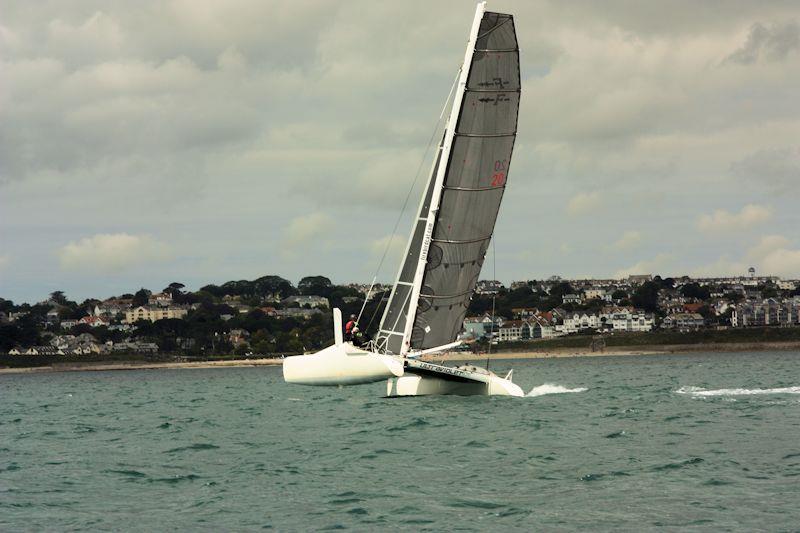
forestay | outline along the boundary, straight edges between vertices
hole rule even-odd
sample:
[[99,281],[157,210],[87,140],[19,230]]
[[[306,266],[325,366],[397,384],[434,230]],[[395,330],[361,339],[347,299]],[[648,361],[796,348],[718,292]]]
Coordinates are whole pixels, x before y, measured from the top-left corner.
[[[377,341],[382,351],[398,354],[409,350],[421,350],[452,343],[459,333],[489,245],[506,183],[516,131],[520,91],[519,55],[512,15],[484,12],[477,30],[462,95],[456,94],[455,103],[460,105],[457,118],[446,133],[433,169],[406,252],[402,267],[383,316]],[[442,156],[448,158],[443,180],[436,180]],[[423,275],[417,276],[420,259],[425,259]],[[429,214],[434,217],[432,227],[426,224]],[[425,229],[430,228],[430,238],[426,238]],[[414,299],[416,284],[419,297]],[[408,327],[408,320],[413,320],[413,327]]]

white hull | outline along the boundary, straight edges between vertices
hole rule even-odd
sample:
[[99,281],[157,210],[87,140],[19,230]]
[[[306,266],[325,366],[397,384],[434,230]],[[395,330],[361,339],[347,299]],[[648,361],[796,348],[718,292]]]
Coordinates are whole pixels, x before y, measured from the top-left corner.
[[484,369],[472,366],[449,367],[417,360],[369,352],[356,347],[349,343],[334,345],[314,354],[285,358],[283,365],[284,378],[287,383],[322,386],[352,385],[379,382],[388,378],[387,396],[456,395],[491,395],[524,396],[522,389],[510,381],[511,373],[503,379]]
[[289,357],[284,360],[283,367],[284,378],[287,383],[322,386],[341,385],[351,385],[378,382],[390,377],[398,377],[404,374],[402,360],[396,357],[368,352],[355,347],[351,343],[334,344],[314,354]]
[[[497,395],[523,397],[524,393],[521,388],[510,380],[502,378],[481,368],[471,367],[462,367],[455,369],[448,367],[442,367],[451,370],[458,370],[460,379],[454,381],[452,374],[442,372],[438,378],[435,372],[428,372],[424,375],[414,375],[407,371],[405,375],[401,377],[389,378],[387,382],[387,397],[438,395],[476,395],[493,396]],[[437,365],[425,365],[432,367]]]

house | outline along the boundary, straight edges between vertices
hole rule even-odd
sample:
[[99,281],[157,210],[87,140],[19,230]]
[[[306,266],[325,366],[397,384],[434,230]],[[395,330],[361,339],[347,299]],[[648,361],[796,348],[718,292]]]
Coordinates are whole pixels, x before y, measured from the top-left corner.
[[299,318],[308,319],[316,314],[320,314],[323,312],[319,309],[288,308],[286,309],[280,309],[275,311],[275,318]]
[[187,309],[176,307],[168,307],[164,308],[158,307],[144,306],[140,306],[125,312],[125,323],[132,324],[140,320],[148,320],[152,322],[164,319],[183,319],[188,313]]
[[123,306],[112,302],[112,303],[103,302],[103,303],[95,305],[94,309],[91,311],[94,316],[104,317],[108,319],[111,319],[115,317],[119,314],[124,312],[127,308],[127,306]]
[[7,314],[8,322],[12,323],[29,314],[29,312],[25,311],[20,311],[16,312],[11,312]]
[[544,339],[556,337],[564,334],[556,330],[556,327],[553,323],[553,317],[552,313],[540,313],[531,318],[532,324],[532,329],[531,334],[532,338],[537,339],[539,338]]
[[75,335],[57,335],[50,339],[49,343],[50,345],[63,350],[66,350],[77,342]]
[[733,309],[731,317],[731,326],[736,327],[759,326],[790,325],[796,325],[800,324],[800,308],[794,299],[788,300],[779,300],[768,298],[759,303],[753,302],[745,302],[737,304]]
[[9,356],[10,355],[22,355],[24,352],[24,350],[18,347],[15,347],[8,351]]
[[680,331],[690,331],[699,329],[705,326],[705,321],[701,314],[695,313],[677,313],[669,315],[665,318],[661,326],[668,329],[676,329]]
[[534,308],[513,308],[512,312],[516,320],[517,319],[524,319],[532,317],[538,313],[538,309]]
[[108,326],[109,322],[101,317],[95,316],[86,316],[78,320],[78,324],[85,324],[91,327],[95,327]]
[[63,351],[55,347],[51,346],[33,346],[23,353],[26,355],[53,356],[60,355],[65,355]]
[[642,275],[629,275],[627,280],[630,285],[641,285],[647,282],[652,281],[652,275],[648,274],[644,274]]
[[602,327],[604,322],[600,316],[594,314],[580,313],[574,313],[566,316],[560,325],[556,326],[556,330],[567,334],[570,333],[575,333],[582,330],[591,329],[598,329]]
[[581,304],[582,300],[580,295],[574,294],[566,294],[562,296],[562,303],[565,304]]
[[168,307],[173,303],[172,295],[169,293],[162,292],[160,293],[151,294],[148,298],[148,304],[152,306]]
[[482,317],[469,317],[464,319],[463,326],[467,336],[475,339],[479,339],[489,337],[493,331],[496,332],[502,327],[504,322],[501,317],[494,317],[494,320],[490,315],[485,315]]
[[704,303],[700,302],[693,303],[686,303],[683,307],[686,313],[691,314],[695,314],[699,312],[705,305]]
[[605,327],[610,326],[614,331],[629,332],[641,332],[650,331],[654,328],[655,320],[653,316],[642,311],[625,308],[616,308],[604,312],[603,317],[605,319]]
[[246,314],[255,309],[251,306],[240,302],[231,302],[228,306],[236,310],[240,314]]
[[584,300],[590,300],[597,299],[609,302],[612,302],[611,293],[602,288],[590,288],[583,291]]
[[533,336],[532,326],[530,322],[526,320],[511,320],[504,323],[502,327],[499,328],[497,337],[500,342],[509,342],[530,340]]
[[324,297],[313,295],[298,295],[285,298],[282,302],[285,306],[289,306],[295,304],[302,308],[306,307],[314,309],[322,307],[328,308],[330,307],[329,300]]
[[250,334],[247,330],[236,328],[238,329],[233,329],[229,332],[228,337],[229,341],[234,347],[238,347],[242,345],[247,345],[249,341]]
[[157,344],[150,342],[130,341],[126,341],[114,344],[112,348],[114,352],[125,352],[138,353],[153,354],[158,352],[159,348]]
[[502,282],[495,280],[481,280],[476,283],[475,292],[476,294],[487,295],[498,294],[503,287]]
[[46,323],[49,325],[59,325],[59,309],[55,307],[47,311],[46,318]]
[[72,328],[78,324],[80,322],[76,319],[65,319],[60,322],[60,327],[65,330],[68,330]]

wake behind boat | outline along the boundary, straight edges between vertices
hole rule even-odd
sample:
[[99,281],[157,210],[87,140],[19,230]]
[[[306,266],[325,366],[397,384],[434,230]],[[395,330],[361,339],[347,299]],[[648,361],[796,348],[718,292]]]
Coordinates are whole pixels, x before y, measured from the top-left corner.
[[287,358],[283,365],[285,382],[310,385],[347,385],[387,380],[387,396],[444,394],[524,396],[522,390],[511,381],[512,373],[502,378],[485,369],[473,366],[451,367],[420,361],[420,355],[444,351],[455,346],[489,246],[505,187],[516,133],[520,93],[519,51],[512,15],[485,11],[486,3],[482,2],[477,7],[444,134],[439,146],[396,280],[384,311],[376,338],[363,349],[343,340],[340,310],[334,310],[335,344],[314,354]]

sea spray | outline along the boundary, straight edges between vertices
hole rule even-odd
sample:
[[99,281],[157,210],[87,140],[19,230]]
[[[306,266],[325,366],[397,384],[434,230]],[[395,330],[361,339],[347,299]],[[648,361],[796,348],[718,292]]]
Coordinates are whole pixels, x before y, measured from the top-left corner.
[[710,390],[697,387],[687,386],[679,388],[675,392],[678,394],[685,394],[698,397],[731,396],[770,395],[768,394],[800,394],[800,386],[762,389],[754,389],[734,388]]
[[556,384],[545,383],[532,389],[525,397],[534,397],[552,394],[573,393],[583,392],[587,390],[587,388],[576,388],[572,389]]

